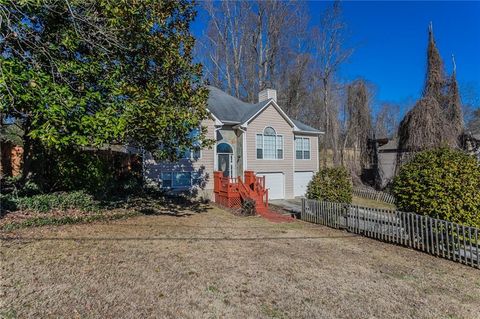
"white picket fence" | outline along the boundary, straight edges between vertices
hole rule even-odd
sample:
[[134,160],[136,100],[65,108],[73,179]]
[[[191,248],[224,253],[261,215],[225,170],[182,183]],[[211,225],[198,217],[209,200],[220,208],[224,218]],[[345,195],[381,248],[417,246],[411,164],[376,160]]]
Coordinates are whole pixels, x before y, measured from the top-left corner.
[[301,219],[305,221],[345,230],[354,233],[379,240],[404,246],[423,251],[430,254],[465,264],[480,269],[480,233],[479,229],[421,215],[392,210],[376,209],[346,204],[316,201],[317,200],[302,199]]
[[392,204],[395,204],[395,200],[394,196],[388,193],[383,192],[374,190],[374,189],[363,187],[354,187],[353,190],[353,195],[357,196],[358,197],[380,201]]

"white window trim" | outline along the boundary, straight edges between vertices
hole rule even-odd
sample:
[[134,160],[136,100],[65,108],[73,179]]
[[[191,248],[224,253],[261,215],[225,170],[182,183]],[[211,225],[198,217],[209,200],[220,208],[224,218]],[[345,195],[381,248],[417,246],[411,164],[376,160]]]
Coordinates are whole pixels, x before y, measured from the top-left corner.
[[203,154],[202,154],[203,152],[201,147],[199,147],[198,151],[199,155],[198,157],[194,157],[195,150],[192,149],[191,152],[191,159],[193,160],[197,160],[202,159]]
[[[257,134],[259,133],[255,134],[255,146],[256,144],[255,151],[255,158],[258,160],[263,160],[263,134]],[[258,158],[258,148],[259,150],[258,143],[258,136],[261,135],[262,137],[262,148],[261,146],[262,152],[262,158]]]
[[[307,160],[307,161],[312,159],[312,155],[311,148],[312,150],[311,143],[311,139],[308,137],[294,137],[294,142],[295,156],[295,160]],[[298,159],[296,155],[297,155],[296,141],[297,139],[302,140],[302,147],[301,151],[302,153],[302,158]],[[304,151],[305,153],[306,149],[304,149],[304,144],[303,140],[305,139],[309,140],[309,148],[308,150],[309,154],[309,158],[304,158]]]
[[199,150],[199,157],[194,157],[194,152],[195,152],[193,148],[191,149],[188,150],[188,151],[190,154],[190,156],[184,156],[180,159],[183,160],[190,160],[195,161],[201,159],[203,154],[202,149],[201,147]]
[[[198,145],[196,146],[191,147],[188,151],[189,151],[190,155],[189,157],[183,157],[183,159],[192,160],[196,161],[202,158],[202,149],[201,142],[197,140],[196,142],[198,142]],[[197,148],[198,146],[199,153],[199,157],[194,157],[194,149]],[[202,129],[201,125],[198,129],[194,129],[194,130],[198,130],[199,133],[199,135]],[[192,131],[193,133],[193,130]]]
[[[256,133],[255,136],[255,159],[258,160],[264,160],[271,161],[284,160],[285,157],[284,150],[285,139],[283,134],[277,134],[276,132],[277,132],[273,127],[269,126],[268,126],[263,129],[262,133]],[[264,154],[264,140],[265,136],[263,133],[267,127],[271,127],[275,132],[275,157],[274,159],[265,159]],[[276,144],[277,142],[277,138],[278,136],[282,137],[282,158],[277,158],[278,152],[278,148]],[[258,158],[258,152],[257,154],[258,147],[258,143],[257,138],[258,134],[262,136],[262,158]]]

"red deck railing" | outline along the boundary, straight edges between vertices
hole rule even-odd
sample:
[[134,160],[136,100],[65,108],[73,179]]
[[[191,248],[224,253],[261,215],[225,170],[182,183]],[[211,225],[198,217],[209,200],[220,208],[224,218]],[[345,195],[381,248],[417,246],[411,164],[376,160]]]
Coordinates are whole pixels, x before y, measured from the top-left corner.
[[243,180],[239,175],[237,178],[225,177],[223,176],[223,172],[216,171],[214,174],[214,186],[215,202],[227,207],[237,209],[241,208],[242,202],[247,199],[251,199],[255,201],[257,210],[265,209],[268,208],[268,191],[265,187],[265,177],[257,177],[253,171],[245,171]]

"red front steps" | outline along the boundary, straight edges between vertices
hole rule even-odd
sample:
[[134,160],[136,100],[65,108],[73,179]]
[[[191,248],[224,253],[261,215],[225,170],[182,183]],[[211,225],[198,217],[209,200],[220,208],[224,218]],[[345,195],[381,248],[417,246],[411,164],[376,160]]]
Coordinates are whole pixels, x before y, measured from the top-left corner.
[[268,220],[272,222],[279,222],[277,223],[284,222],[291,222],[294,220],[291,216],[283,215],[265,208],[262,208],[258,209],[257,207],[257,214]]
[[256,203],[256,208],[257,214],[273,222],[286,222],[293,221],[292,217],[279,214],[268,209],[268,189],[265,188],[265,177],[256,177],[253,171],[245,171],[244,178],[244,183],[240,176],[236,178],[224,177],[222,172],[216,171],[214,174],[214,186],[215,202],[226,207],[236,209],[241,209],[243,201],[250,199]]

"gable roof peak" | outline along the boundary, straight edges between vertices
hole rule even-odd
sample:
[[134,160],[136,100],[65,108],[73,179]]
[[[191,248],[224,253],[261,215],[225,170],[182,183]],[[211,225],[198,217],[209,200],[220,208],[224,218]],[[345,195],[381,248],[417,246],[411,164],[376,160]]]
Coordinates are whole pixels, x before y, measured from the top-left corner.
[[[292,120],[278,105],[275,99],[273,99],[271,95],[261,102],[254,104],[244,102],[239,99],[228,94],[220,89],[213,86],[207,86],[209,93],[207,108],[217,119],[225,124],[247,124],[265,109],[271,105],[273,107],[279,112],[295,131],[302,131],[319,132],[319,131],[300,122]],[[276,99],[276,92],[274,89],[275,95]]]

